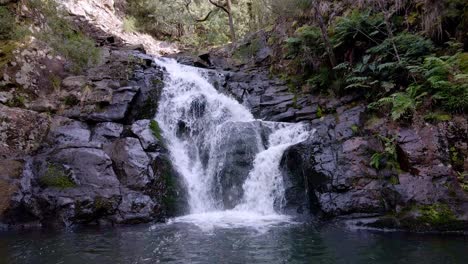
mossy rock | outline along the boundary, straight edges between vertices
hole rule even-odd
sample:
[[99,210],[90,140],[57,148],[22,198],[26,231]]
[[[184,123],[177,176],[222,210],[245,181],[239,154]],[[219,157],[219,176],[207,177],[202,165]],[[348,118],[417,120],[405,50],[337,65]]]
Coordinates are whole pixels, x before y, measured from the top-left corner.
[[151,120],[150,125],[150,129],[155,137],[161,142],[163,142],[162,132],[157,121],[153,120]]
[[39,182],[42,187],[49,188],[54,188],[63,189],[72,188],[76,187],[76,183],[71,179],[71,177],[70,173],[65,170],[62,166],[53,164],[49,164],[46,171],[44,175],[39,178]]

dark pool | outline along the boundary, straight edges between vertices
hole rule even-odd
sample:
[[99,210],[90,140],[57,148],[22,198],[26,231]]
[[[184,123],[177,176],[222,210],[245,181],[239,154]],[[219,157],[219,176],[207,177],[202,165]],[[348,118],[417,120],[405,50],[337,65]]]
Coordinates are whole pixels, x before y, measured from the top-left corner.
[[245,227],[237,228],[216,228],[207,231],[188,223],[175,223],[146,226],[115,228],[92,228],[63,231],[48,231],[0,232],[0,263],[12,264],[16,263],[39,264],[45,263],[88,264],[145,263],[400,263],[423,264],[468,263],[468,237],[449,235],[428,235],[356,230],[352,230],[334,225],[318,228],[308,224],[290,224],[273,227],[261,231]]

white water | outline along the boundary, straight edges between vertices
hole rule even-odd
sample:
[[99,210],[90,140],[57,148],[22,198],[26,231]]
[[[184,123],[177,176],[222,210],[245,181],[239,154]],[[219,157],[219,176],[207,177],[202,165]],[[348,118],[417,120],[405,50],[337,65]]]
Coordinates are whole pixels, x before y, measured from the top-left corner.
[[242,199],[233,210],[223,210],[220,202],[215,200],[212,189],[218,184],[215,180],[216,171],[222,165],[215,159],[217,147],[223,140],[220,131],[226,124],[234,122],[250,122],[255,121],[248,109],[233,99],[220,93],[210,84],[201,70],[196,68],[181,65],[172,60],[158,60],[158,64],[166,68],[165,87],[162,94],[156,119],[159,124],[171,155],[172,162],[180,174],[184,177],[188,191],[190,211],[190,215],[173,219],[172,222],[186,222],[193,223],[204,229],[209,229],[216,226],[221,227],[235,227],[244,226],[257,227],[280,223],[288,222],[290,218],[275,211],[275,202],[281,204],[284,198],[284,189],[282,176],[279,168],[279,164],[284,151],[290,146],[305,140],[312,134],[301,124],[293,124],[265,122],[263,124],[273,130],[268,139],[268,144],[265,149],[260,142],[260,135],[256,136],[260,151],[254,159],[254,165],[243,185],[244,195]]

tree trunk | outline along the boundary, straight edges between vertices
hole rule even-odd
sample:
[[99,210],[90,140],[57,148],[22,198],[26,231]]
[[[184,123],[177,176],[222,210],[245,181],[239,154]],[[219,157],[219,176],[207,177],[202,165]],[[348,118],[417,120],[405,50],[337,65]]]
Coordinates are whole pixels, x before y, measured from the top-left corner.
[[336,66],[336,58],[331,44],[328,35],[327,28],[323,19],[323,17],[321,13],[320,12],[318,4],[319,4],[318,0],[315,0],[313,4],[314,12],[318,22],[322,35],[323,40],[330,60],[331,66],[334,67]]
[[229,25],[230,29],[231,39],[233,42],[236,41],[236,36],[234,24],[232,12],[231,5],[231,0],[226,0],[227,2],[228,17],[229,21]]

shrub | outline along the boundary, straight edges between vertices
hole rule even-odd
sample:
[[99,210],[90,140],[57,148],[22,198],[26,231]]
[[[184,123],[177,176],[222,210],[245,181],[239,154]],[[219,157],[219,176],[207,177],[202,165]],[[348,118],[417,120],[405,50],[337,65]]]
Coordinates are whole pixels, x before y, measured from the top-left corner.
[[468,70],[465,64],[468,53],[458,53],[451,56],[444,56],[440,57],[430,56],[424,59],[424,63],[422,65],[411,67],[412,72],[417,75],[419,84],[431,92],[433,101],[444,109],[453,112],[465,112],[468,108]]
[[400,92],[392,94],[391,96],[382,98],[376,102],[369,105],[369,107],[375,109],[384,105],[389,104],[392,106],[391,111],[391,116],[393,120],[397,120],[403,117],[411,116],[420,104],[423,97],[428,94],[425,92],[420,93],[419,90],[420,87],[416,85],[412,85],[404,92]]
[[15,37],[14,36],[14,32],[16,31],[16,27],[15,18],[11,12],[6,7],[2,6],[0,6],[0,40],[10,40]]
[[395,61],[395,56],[394,51],[392,45],[394,43],[402,60],[406,63],[413,63],[416,61],[421,61],[423,57],[430,54],[434,49],[432,41],[421,36],[412,34],[410,33],[404,32],[399,34],[393,38],[388,38],[378,45],[367,50],[367,53],[377,57],[378,61],[385,62],[391,61]]
[[44,15],[48,28],[37,34],[38,38],[46,43],[58,53],[71,61],[75,72],[81,72],[87,65],[97,63],[100,54],[99,50],[96,46],[96,43],[70,24],[69,21],[64,18],[62,13],[53,1],[39,0],[34,0],[29,3],[33,8],[38,8]]
[[136,20],[134,17],[125,17],[123,23],[123,31],[129,33],[137,31]]

